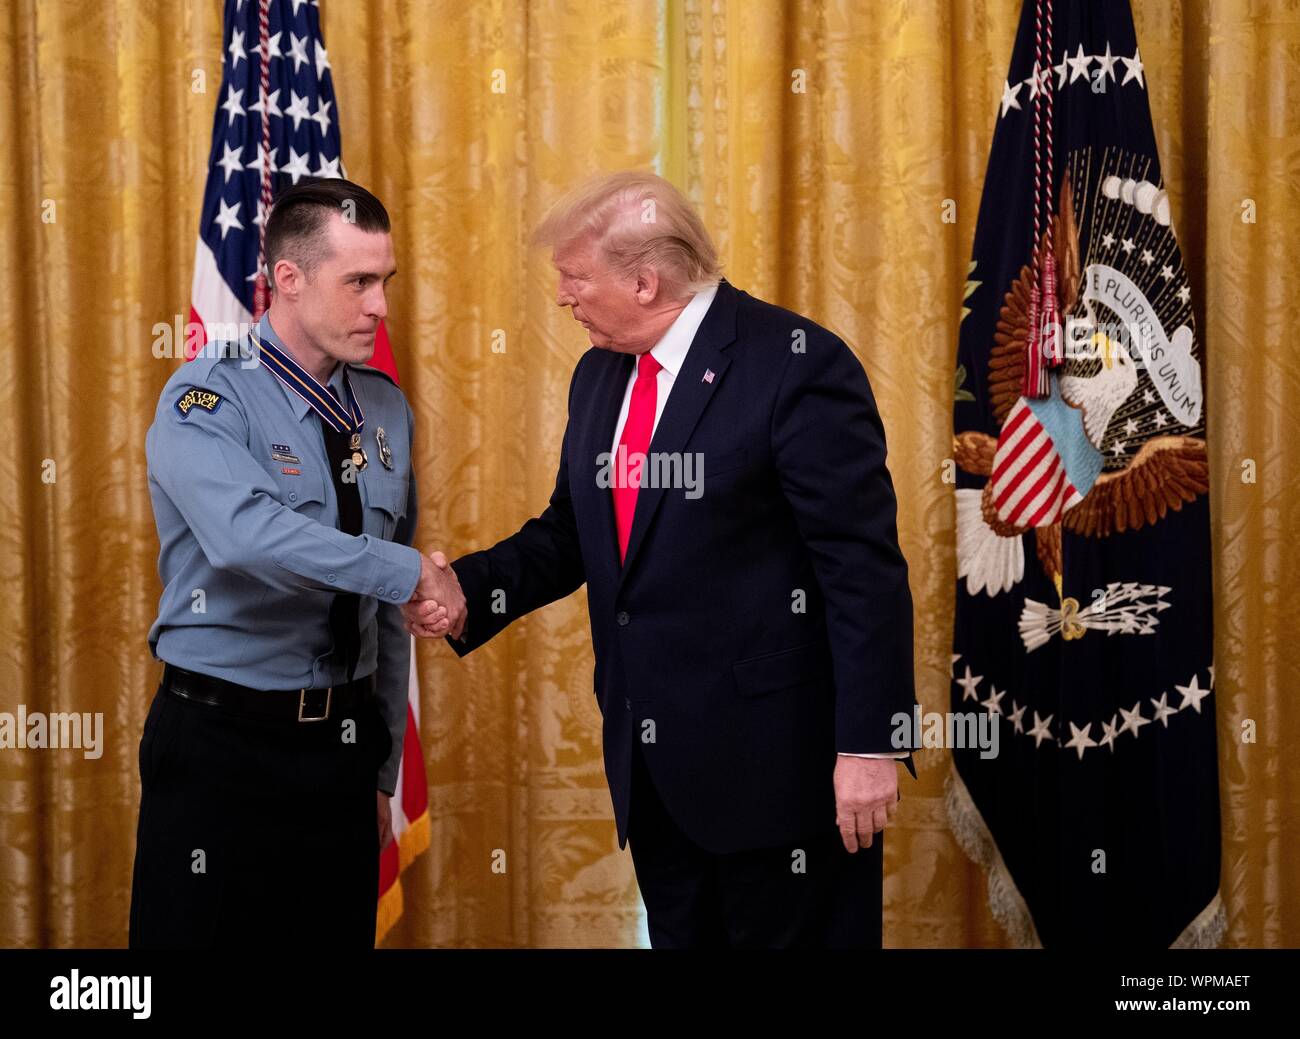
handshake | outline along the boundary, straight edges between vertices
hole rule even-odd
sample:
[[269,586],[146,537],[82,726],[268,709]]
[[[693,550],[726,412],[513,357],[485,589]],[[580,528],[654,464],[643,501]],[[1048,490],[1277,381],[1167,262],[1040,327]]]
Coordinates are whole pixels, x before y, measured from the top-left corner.
[[410,601],[401,607],[406,629],[412,635],[422,638],[436,638],[448,635],[456,639],[462,635],[467,619],[467,604],[457,576],[442,552],[436,551],[428,555],[421,555],[421,576]]

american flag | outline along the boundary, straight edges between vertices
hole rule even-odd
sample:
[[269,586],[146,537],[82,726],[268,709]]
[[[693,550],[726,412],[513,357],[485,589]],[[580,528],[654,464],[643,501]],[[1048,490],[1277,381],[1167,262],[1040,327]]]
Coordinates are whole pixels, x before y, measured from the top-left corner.
[[[269,301],[259,289],[265,217],[277,192],[305,177],[342,177],[344,173],[330,62],[323,40],[318,3],[305,0],[225,0],[222,81],[215,114],[208,175],[196,249],[187,355],[192,357],[206,341],[238,341]],[[402,912],[401,871],[429,845],[427,779],[418,737],[419,699],[413,650],[409,678],[407,730],[395,796],[392,800],[395,839],[381,854],[377,943]],[[397,380],[397,371],[385,329],[381,322],[371,364]]]
[[305,176],[343,177],[340,138],[329,59],[322,37],[318,4],[301,0],[226,0],[223,41],[223,75],[215,117],[208,174],[196,251],[191,320],[205,327],[204,339],[239,339],[238,333],[260,310],[255,292],[261,265],[261,235],[271,200],[278,191]]

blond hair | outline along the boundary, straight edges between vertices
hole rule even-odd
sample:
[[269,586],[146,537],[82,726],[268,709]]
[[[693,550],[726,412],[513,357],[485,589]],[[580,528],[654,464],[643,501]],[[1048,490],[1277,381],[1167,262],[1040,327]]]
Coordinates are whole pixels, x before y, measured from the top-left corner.
[[534,245],[559,248],[587,235],[594,235],[596,248],[614,271],[626,277],[647,266],[656,270],[670,295],[687,295],[718,283],[721,271],[716,249],[704,224],[686,198],[672,183],[650,172],[626,171],[597,175],[564,195],[552,205],[533,235]]

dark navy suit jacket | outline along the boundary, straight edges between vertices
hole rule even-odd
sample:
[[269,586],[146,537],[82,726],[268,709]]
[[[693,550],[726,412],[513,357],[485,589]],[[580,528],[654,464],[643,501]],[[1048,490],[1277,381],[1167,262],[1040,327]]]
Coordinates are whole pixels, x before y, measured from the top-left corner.
[[581,358],[573,375],[555,490],[546,511],[497,545],[453,562],[469,603],[467,630],[453,646],[461,656],[486,642],[516,619],[587,585],[595,663],[594,688],[603,716],[604,757],[621,846],[626,840],[633,741],[639,739],[657,792],[678,826],[701,847],[718,854],[787,843],[831,830],[836,820],[832,776],[837,752],[892,752],[893,715],[911,715],[914,706],[912,608],[905,561],[897,543],[896,504],[881,421],[863,368],[844,341],[805,318],[756,299],[723,281],[679,371],[652,440],[650,453],[702,454],[703,492],[641,486],[625,562],[620,566],[610,489],[598,480],[601,456],[608,453],[634,358],[594,347]]

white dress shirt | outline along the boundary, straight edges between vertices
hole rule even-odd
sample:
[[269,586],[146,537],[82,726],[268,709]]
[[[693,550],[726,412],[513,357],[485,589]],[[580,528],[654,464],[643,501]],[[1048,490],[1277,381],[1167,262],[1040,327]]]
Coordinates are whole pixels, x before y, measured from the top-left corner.
[[[661,418],[668,396],[703,319],[716,295],[718,286],[714,285],[695,294],[664,335],[649,352],[661,366],[656,378],[656,406],[651,438]],[[618,419],[615,427],[611,454],[616,454],[630,407],[631,395],[637,376],[637,368],[635,364],[628,380]]]
[[[654,421],[651,434],[652,439],[675,381],[698,330],[716,295],[716,284],[695,294],[663,336],[649,352],[661,366],[656,378],[656,400]],[[633,388],[637,378],[637,367],[635,364],[628,380],[613,437],[610,455],[616,455],[629,410]],[[844,754],[840,756],[902,759],[907,755],[904,751],[892,753]]]

